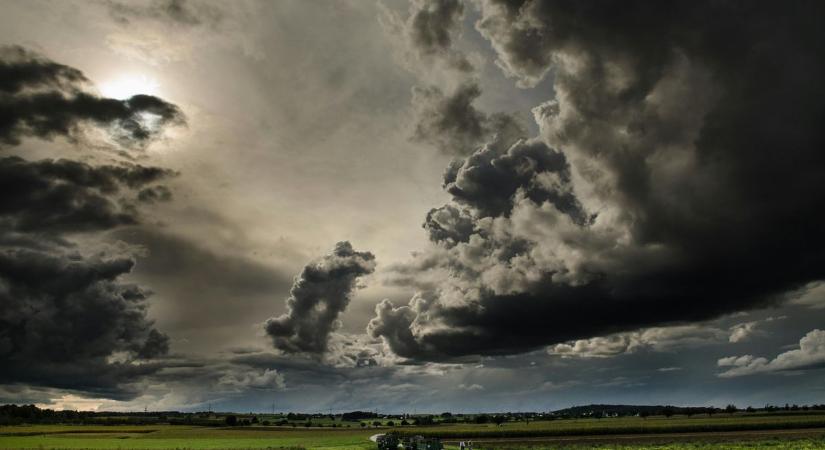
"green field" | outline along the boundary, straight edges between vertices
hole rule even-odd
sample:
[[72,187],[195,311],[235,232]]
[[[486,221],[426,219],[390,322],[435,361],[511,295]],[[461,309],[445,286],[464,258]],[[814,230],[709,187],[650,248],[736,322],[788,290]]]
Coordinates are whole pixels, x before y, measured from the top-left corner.
[[0,448],[145,449],[292,448],[342,450],[375,450],[376,446],[368,440],[370,435],[394,430],[408,434],[420,434],[442,437],[450,448],[456,439],[474,439],[476,449],[533,450],[547,448],[686,449],[735,448],[825,449],[825,415],[797,414],[751,415],[739,414],[695,417],[653,417],[642,419],[637,417],[594,419],[572,419],[529,422],[510,422],[503,425],[449,424],[424,427],[378,428],[307,428],[250,426],[244,427],[204,427],[169,425],[29,425],[0,427]]
[[772,429],[790,429],[825,428],[825,413],[813,415],[803,414],[748,415],[744,414],[688,417],[678,416],[669,418],[661,417],[651,417],[644,419],[637,417],[626,417],[603,419],[575,419],[533,422],[513,422],[497,426],[493,424],[478,425],[472,424],[457,424],[409,428],[400,430],[402,434],[408,433],[447,438],[498,437],[503,438],[581,435],[669,433],[676,432],[715,432]]
[[258,448],[303,447],[309,449],[320,449],[333,448],[337,450],[362,449],[375,447],[367,438],[377,432],[358,429],[313,429],[266,427],[225,428],[172,426],[165,425],[149,426],[48,426],[0,427],[0,448],[55,448],[124,449],[166,449],[189,448],[207,449],[228,448]]

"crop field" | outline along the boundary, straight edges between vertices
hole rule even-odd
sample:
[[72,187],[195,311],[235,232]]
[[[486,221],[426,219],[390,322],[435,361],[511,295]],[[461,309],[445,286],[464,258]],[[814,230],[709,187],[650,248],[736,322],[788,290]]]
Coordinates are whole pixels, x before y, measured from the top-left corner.
[[22,448],[159,449],[284,448],[295,448],[349,450],[372,449],[375,445],[367,439],[378,431],[355,429],[298,429],[275,427],[254,427],[232,428],[170,426],[166,425],[150,426],[66,426],[53,426],[0,427],[0,448]]
[[375,444],[369,441],[370,435],[395,431],[405,434],[419,434],[441,437],[449,448],[455,448],[459,439],[473,439],[477,450],[535,450],[549,448],[677,449],[746,448],[807,449],[825,449],[825,415],[747,415],[703,417],[573,419],[529,422],[510,422],[500,426],[492,424],[454,424],[423,427],[316,428],[261,426],[233,427],[206,427],[171,425],[29,425],[0,427],[0,448],[27,449],[63,448],[68,449],[256,449],[267,448],[321,450],[375,450]]
[[494,424],[477,425],[473,424],[460,424],[410,428],[399,430],[403,434],[416,434],[446,438],[506,438],[581,435],[671,433],[698,432],[717,432],[771,429],[796,429],[825,428],[825,413],[820,414],[802,414],[748,415],[744,414],[688,417],[680,416],[668,418],[662,417],[651,417],[644,419],[637,417],[626,417],[602,419],[575,419],[529,422],[511,422],[498,426]]

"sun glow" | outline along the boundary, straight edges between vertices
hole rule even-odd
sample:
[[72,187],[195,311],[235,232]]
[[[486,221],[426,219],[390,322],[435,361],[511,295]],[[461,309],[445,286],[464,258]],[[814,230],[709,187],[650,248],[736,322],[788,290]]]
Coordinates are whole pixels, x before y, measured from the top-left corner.
[[46,408],[58,410],[96,411],[106,402],[102,399],[87,398],[78,396],[73,394],[65,394],[58,398],[51,399],[49,403],[38,403],[34,405],[40,408]]
[[119,76],[121,77],[99,84],[99,90],[103,96],[123,100],[139,94],[152,95],[158,96],[160,92],[160,85],[155,79],[142,75],[130,74]]

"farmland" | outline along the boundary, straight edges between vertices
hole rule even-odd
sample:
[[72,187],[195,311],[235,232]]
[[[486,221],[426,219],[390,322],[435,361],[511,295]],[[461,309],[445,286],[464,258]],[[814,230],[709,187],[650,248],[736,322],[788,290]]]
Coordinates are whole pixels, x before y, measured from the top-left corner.
[[517,450],[548,448],[648,448],[678,449],[687,448],[825,448],[825,414],[778,414],[748,416],[744,414],[693,417],[677,416],[668,418],[660,416],[646,418],[630,417],[595,419],[572,419],[526,422],[509,422],[499,426],[492,424],[449,424],[420,427],[321,427],[315,428],[270,426],[212,427],[177,425],[26,425],[0,427],[0,448],[151,449],[191,448],[197,449],[238,448],[294,448],[336,450],[368,450],[376,447],[369,439],[370,435],[395,431],[405,434],[419,434],[441,437],[450,448],[460,439],[472,439],[476,444],[475,448]]

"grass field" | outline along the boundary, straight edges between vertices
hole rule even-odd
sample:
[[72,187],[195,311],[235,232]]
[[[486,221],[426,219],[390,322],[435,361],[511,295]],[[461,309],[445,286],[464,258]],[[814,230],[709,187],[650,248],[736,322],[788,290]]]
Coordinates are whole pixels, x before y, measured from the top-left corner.
[[[493,425],[457,424],[426,427],[404,427],[396,430],[406,433],[439,436],[452,448],[454,439],[475,439],[477,449],[534,450],[545,448],[688,449],[735,448],[825,449],[825,415],[778,415],[750,417],[746,415],[703,417],[579,419],[506,424],[500,427]],[[394,430],[390,428],[305,428],[252,426],[231,428],[158,425],[133,426],[34,425],[0,427],[0,448],[137,449],[301,448],[311,450],[375,450],[375,445],[367,439],[370,435]]]

